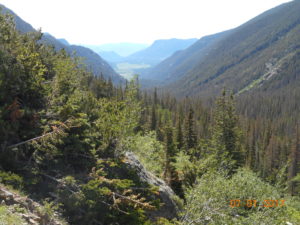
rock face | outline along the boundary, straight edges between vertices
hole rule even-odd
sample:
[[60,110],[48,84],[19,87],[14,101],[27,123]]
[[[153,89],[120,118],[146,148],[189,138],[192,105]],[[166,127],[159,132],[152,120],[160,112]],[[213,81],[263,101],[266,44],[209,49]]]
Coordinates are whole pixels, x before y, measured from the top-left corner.
[[[42,206],[28,197],[23,197],[17,194],[10,191],[5,187],[1,185],[0,186],[0,200],[1,204],[4,204],[8,206],[11,213],[15,213],[20,215],[27,223],[25,224],[32,225],[63,225],[63,223],[62,223],[55,218],[49,218],[48,215],[44,214],[40,210]],[[24,212],[21,213],[17,211],[16,210],[14,206],[17,206],[23,209]],[[59,216],[55,213],[54,217],[55,217]]]
[[154,220],[157,217],[164,217],[170,219],[175,218],[177,215],[179,210],[173,198],[175,194],[171,188],[162,180],[158,178],[146,170],[134,154],[130,152],[126,152],[125,154],[126,158],[126,163],[129,169],[134,170],[140,179],[140,180],[150,185],[158,186],[159,190],[159,198],[163,204],[158,210],[154,211],[148,211],[147,213],[150,219]]

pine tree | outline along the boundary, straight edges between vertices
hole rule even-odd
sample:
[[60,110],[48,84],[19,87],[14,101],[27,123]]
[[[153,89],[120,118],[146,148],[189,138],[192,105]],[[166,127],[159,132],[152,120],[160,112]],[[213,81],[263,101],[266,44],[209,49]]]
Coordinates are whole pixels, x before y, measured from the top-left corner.
[[245,143],[246,159],[246,163],[245,163],[247,167],[251,168],[251,165],[253,160],[252,151],[251,153],[252,148],[251,143],[252,137],[251,132],[251,128],[250,124],[247,124],[247,128],[246,135],[247,138]]
[[171,176],[174,169],[171,164],[174,160],[174,157],[176,153],[173,138],[173,130],[169,124],[165,127],[164,131],[165,135],[164,135],[165,153],[165,160],[166,158],[165,165],[164,178],[169,185],[171,185],[172,176],[171,178]]
[[174,166],[171,164],[175,163],[175,157],[177,153],[176,147],[174,141],[173,133],[174,133],[173,129],[170,124],[170,122],[169,121],[164,130],[165,134],[164,136],[165,138],[164,142],[165,146],[165,162],[164,179],[171,188],[173,189],[176,194],[182,198],[184,198],[184,193],[182,188],[182,184],[180,181],[177,173]]
[[177,149],[179,150],[183,148],[184,146],[184,136],[182,131],[181,122],[181,118],[178,118],[177,122],[176,135],[176,141]]
[[188,116],[187,116],[185,124],[185,143],[187,151],[196,147],[197,143],[197,136],[195,132],[195,127],[194,112],[191,106],[189,109],[189,111]]
[[289,160],[290,164],[289,165],[288,177],[289,183],[289,190],[292,195],[296,195],[297,193],[297,182],[291,180],[300,172],[299,169],[300,150],[299,133],[299,129],[297,124],[296,129],[295,136],[290,155]]
[[163,130],[163,126],[164,126],[162,121],[161,116],[158,115],[157,122],[156,134],[157,138],[158,141],[162,142],[164,141],[164,137],[165,135]]
[[152,106],[151,115],[150,130],[156,130],[157,124],[156,111],[155,107],[156,107],[154,103]]
[[248,156],[247,164],[251,169],[256,170],[257,168],[256,151],[257,147],[256,149],[255,136],[255,128],[250,127],[250,130],[248,135],[250,136],[249,139],[250,139],[249,142],[250,142],[248,148],[248,153],[247,158]]
[[111,77],[109,77],[108,84],[108,89],[109,97],[112,97],[113,95],[113,88],[114,90],[112,81]]
[[236,168],[244,163],[244,158],[243,153],[241,148],[240,137],[240,132],[238,126],[238,118],[235,112],[234,102],[232,93],[228,98],[226,95],[226,90],[224,89],[221,97],[217,99],[216,103],[215,118],[215,122],[213,132],[213,139],[212,137],[214,147],[216,151],[217,156],[220,162],[223,163],[222,160],[227,161],[228,165],[231,164],[232,169]]
[[154,95],[153,97],[154,105],[158,104],[158,98],[157,93],[157,89],[155,86],[154,92],[153,96]]

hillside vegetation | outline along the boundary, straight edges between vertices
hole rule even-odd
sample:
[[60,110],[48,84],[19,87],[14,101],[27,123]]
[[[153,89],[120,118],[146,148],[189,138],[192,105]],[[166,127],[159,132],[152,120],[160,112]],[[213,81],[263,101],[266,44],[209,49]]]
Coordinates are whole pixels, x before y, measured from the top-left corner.
[[127,169],[122,156],[122,144],[126,137],[131,135],[138,122],[139,105],[135,99],[136,90],[133,84],[129,85],[125,91],[113,88],[112,83],[99,78],[95,78],[81,66],[77,58],[70,58],[64,50],[56,52],[51,48],[40,43],[41,33],[32,33],[20,34],[15,28],[11,17],[0,15],[1,36],[0,94],[0,140],[1,146],[0,157],[0,182],[21,190],[37,201],[51,201],[55,206],[71,224],[94,224],[100,223],[110,224],[118,222],[124,224],[139,224],[147,220],[144,209],[155,209],[160,203],[149,197],[156,190],[151,186],[144,184],[131,172]]
[[[297,82],[299,55],[296,47],[275,54],[282,57],[265,65],[268,70],[234,93],[224,88],[218,96],[207,99],[195,97],[175,98],[168,93],[160,93],[156,89],[147,92],[139,89],[139,78],[135,77],[123,86],[115,87],[111,81],[93,75],[81,59],[70,55],[65,49],[58,50],[44,43],[42,32],[19,32],[11,15],[0,15],[0,219],[9,224],[54,224],[58,222],[75,225],[123,224],[133,225],[242,224],[300,224],[300,163],[299,90]],[[298,37],[294,32],[298,25],[294,25],[281,32],[283,27],[269,23],[276,36],[264,36],[273,47],[282,42],[294,47]],[[216,51],[204,43],[217,45],[233,37],[234,30],[205,38],[194,44],[209,55]],[[298,5],[293,2],[266,13],[239,28],[266,22],[266,17],[281,12],[281,7],[291,10],[290,19],[299,18],[295,13]],[[249,45],[239,54],[248,56],[239,63],[249,62],[251,54],[270,52],[269,44],[253,53],[253,46]],[[206,90],[204,86],[198,94],[218,92],[214,88]],[[29,223],[28,213],[37,220]],[[223,58],[225,64],[234,58]],[[237,65],[224,69],[223,74]],[[249,33],[244,38],[254,39]],[[220,79],[221,74],[211,80]],[[47,222],[40,222],[45,217]],[[238,79],[234,85],[239,85]],[[191,93],[196,90],[191,87]]]
[[224,36],[227,32],[222,32],[217,34],[206,36],[202,38],[192,45],[186,49],[176,52],[171,56],[167,58],[157,65],[150,69],[144,72],[142,72],[141,77],[145,79],[157,80],[164,83],[169,83],[182,77],[199,58],[204,57],[207,53],[212,47],[215,42]]

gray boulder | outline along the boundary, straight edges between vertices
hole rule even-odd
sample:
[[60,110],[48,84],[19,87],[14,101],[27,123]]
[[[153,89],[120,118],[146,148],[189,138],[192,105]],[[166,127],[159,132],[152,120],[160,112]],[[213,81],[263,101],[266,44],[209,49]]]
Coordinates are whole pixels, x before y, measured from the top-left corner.
[[159,189],[159,193],[158,197],[163,205],[157,210],[153,211],[148,211],[147,214],[150,219],[153,220],[158,217],[163,217],[169,219],[175,218],[177,215],[179,211],[178,207],[174,200],[173,200],[175,195],[174,191],[162,180],[158,178],[146,170],[135,155],[131,152],[126,152],[125,155],[126,159],[126,163],[129,169],[133,170],[137,174],[141,181],[147,183],[147,184],[157,186]]

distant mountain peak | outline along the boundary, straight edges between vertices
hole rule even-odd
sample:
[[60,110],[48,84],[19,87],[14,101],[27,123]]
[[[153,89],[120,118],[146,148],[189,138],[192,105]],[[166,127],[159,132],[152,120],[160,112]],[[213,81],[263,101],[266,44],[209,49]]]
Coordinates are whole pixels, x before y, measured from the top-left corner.
[[56,40],[60,41],[62,44],[69,46],[70,45],[68,41],[66,39],[62,38]]
[[182,50],[188,47],[197,41],[199,39],[193,38],[195,39],[181,39],[173,38],[171,39],[162,39],[154,41],[149,47],[140,51],[134,53],[127,57],[126,60],[132,62],[130,63],[146,64],[155,65],[162,61],[164,59],[170,56],[179,50]]
[[111,43],[99,45],[83,45],[95,51],[96,52],[109,52],[113,51],[119,55],[123,57],[125,57],[135,52],[139,51],[148,47],[150,45],[146,44],[134,43],[129,43],[124,42],[120,43]]

